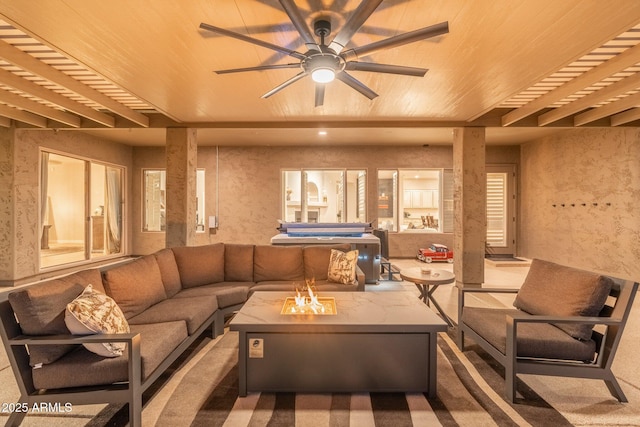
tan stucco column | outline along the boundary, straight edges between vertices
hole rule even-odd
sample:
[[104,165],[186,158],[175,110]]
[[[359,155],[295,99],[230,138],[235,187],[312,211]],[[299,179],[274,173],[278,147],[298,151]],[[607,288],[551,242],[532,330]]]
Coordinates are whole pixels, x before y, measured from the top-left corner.
[[480,127],[454,128],[453,145],[454,196],[454,269],[457,286],[481,286],[484,281],[484,261],[486,234],[486,183],[485,160],[485,128]]
[[196,186],[197,148],[197,134],[196,129],[184,128],[167,128],[166,135],[166,247],[186,246],[195,245],[197,195]]

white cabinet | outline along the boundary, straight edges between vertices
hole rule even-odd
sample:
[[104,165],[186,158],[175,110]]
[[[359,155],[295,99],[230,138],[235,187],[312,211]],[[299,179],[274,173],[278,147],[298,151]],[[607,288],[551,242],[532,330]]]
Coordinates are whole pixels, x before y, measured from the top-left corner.
[[438,190],[404,190],[404,195],[403,200],[404,204],[404,208],[438,208]]

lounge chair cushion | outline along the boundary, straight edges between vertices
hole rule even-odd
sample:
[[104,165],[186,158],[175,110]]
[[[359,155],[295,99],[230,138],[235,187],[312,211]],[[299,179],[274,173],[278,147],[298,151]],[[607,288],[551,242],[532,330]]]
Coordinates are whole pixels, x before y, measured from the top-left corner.
[[126,318],[129,319],[141,313],[149,307],[167,298],[160,270],[156,258],[152,255],[147,255],[114,269],[108,270],[104,273],[104,282],[107,294],[113,298],[122,310]]
[[[546,261],[534,259],[524,283],[518,293],[514,302],[515,307],[531,314],[558,316],[598,316],[604,305],[613,283],[611,279],[594,273],[560,265]],[[557,323],[556,326],[575,338],[585,340],[590,340],[593,325],[583,324],[567,324]]]
[[[524,357],[585,361],[592,361],[595,354],[595,343],[592,339],[584,341],[573,338],[558,328],[550,324],[532,323],[519,323],[517,329],[517,357]],[[523,314],[517,309],[500,309],[480,307],[471,307],[465,306],[463,311],[462,322],[477,333],[502,353],[506,355],[506,316],[510,314]]]

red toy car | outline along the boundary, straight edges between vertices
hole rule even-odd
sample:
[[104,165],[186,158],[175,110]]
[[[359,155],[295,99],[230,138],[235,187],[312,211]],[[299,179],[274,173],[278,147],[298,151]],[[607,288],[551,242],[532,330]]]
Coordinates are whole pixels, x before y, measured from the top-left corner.
[[447,246],[440,244],[433,244],[426,248],[420,248],[417,254],[417,258],[421,261],[428,263],[435,261],[445,261],[449,263],[453,263],[453,251],[450,251]]

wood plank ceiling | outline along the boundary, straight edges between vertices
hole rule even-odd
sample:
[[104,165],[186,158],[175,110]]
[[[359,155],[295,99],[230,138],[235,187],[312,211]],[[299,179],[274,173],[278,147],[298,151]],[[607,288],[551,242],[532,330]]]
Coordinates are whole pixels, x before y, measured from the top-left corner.
[[[353,71],[354,76],[381,95],[372,101],[337,81],[328,86],[323,107],[313,107],[313,83],[307,78],[264,100],[260,96],[300,71],[292,69],[217,75],[212,70],[296,62],[281,53],[197,29],[201,21],[304,53],[305,45],[278,0],[195,0],[188,2],[92,2],[70,0],[44,2],[3,2],[0,6],[0,126],[86,131],[132,145],[162,145],[165,126],[198,126],[200,144],[300,144],[317,141],[317,128],[331,129],[331,142],[339,144],[399,144],[450,143],[451,127],[486,125],[489,143],[520,143],[535,136],[570,127],[640,126],[640,1],[619,0],[613,8],[592,0],[527,0],[515,4],[509,0],[384,0],[351,40],[351,46],[359,46],[441,22],[449,22],[450,33],[373,54],[366,61],[428,68],[425,78]],[[332,22],[331,40],[360,4],[360,0],[296,0],[296,4],[310,29],[319,16]]]

